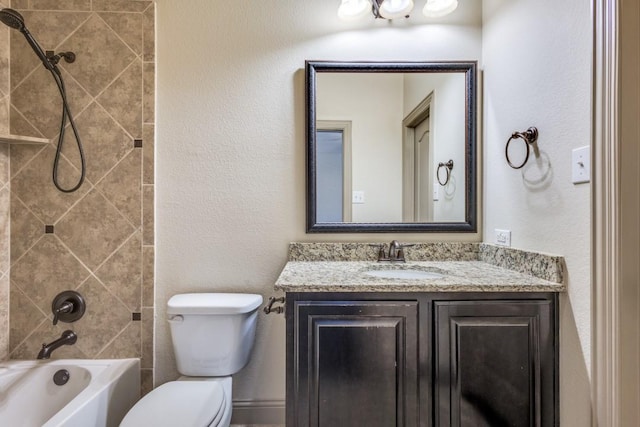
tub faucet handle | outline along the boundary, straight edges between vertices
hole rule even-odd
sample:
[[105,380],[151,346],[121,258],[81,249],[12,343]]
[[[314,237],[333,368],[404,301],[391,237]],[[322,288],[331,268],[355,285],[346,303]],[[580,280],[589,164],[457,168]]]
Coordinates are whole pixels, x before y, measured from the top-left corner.
[[59,321],[67,323],[75,322],[83,316],[85,312],[86,306],[84,298],[76,291],[69,290],[62,292],[55,297],[52,303],[51,310],[53,314],[53,325],[56,325]]
[[54,318],[53,319],[53,325],[57,325],[57,324],[59,320],[60,314],[73,312],[72,311],[74,306],[72,302],[68,301],[66,301],[53,311]]

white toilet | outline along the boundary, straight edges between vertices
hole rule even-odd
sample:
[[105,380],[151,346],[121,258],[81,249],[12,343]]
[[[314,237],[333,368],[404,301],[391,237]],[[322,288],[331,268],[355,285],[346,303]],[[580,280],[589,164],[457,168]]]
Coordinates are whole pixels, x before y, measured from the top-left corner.
[[178,371],[183,375],[178,380],[163,384],[138,401],[121,422],[120,427],[152,426],[157,427],[226,427],[230,424],[232,408],[232,375],[242,369],[248,361],[254,341],[257,319],[257,311],[263,300],[261,295],[249,294],[194,293],[175,295],[168,300],[167,312]]

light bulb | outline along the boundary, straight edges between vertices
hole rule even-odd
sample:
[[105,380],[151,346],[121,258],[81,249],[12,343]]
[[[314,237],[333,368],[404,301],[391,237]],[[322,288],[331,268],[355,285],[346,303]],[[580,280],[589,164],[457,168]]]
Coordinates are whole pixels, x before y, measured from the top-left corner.
[[423,14],[428,17],[435,18],[442,17],[451,13],[458,7],[458,0],[428,0],[423,9]]
[[406,16],[410,13],[413,8],[414,4],[412,0],[384,0],[380,6],[379,10],[380,14],[383,18],[390,19],[401,18]]
[[338,18],[345,20],[350,20],[359,18],[371,12],[371,3],[367,0],[342,0],[341,4],[338,10]]

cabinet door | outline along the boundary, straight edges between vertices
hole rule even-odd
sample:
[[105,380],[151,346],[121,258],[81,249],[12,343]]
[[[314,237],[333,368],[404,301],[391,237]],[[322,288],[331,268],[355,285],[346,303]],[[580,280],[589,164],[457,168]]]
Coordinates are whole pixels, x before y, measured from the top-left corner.
[[556,390],[554,371],[556,365],[554,323],[554,302],[550,300],[521,301],[434,301],[435,364],[434,395],[435,425],[441,427],[448,426],[499,427],[552,426],[556,424],[555,406]]
[[287,405],[291,405],[287,425],[319,427],[360,426],[374,427],[407,426],[417,426],[418,303],[414,301],[295,301],[294,306],[294,351],[293,372],[289,371],[292,396],[287,396]]

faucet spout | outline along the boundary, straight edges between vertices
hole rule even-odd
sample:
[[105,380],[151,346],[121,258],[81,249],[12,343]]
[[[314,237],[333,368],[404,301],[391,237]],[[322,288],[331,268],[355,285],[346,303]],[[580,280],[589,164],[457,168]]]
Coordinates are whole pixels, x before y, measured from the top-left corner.
[[45,359],[49,359],[53,351],[60,347],[64,345],[71,345],[77,342],[77,334],[71,330],[67,330],[62,333],[61,337],[48,344],[44,343],[37,357],[38,360]]

